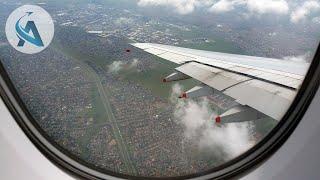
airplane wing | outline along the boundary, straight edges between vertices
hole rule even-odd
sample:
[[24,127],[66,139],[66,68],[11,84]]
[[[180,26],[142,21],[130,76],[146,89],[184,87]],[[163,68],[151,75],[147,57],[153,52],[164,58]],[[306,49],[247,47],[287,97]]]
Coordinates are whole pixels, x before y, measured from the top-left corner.
[[239,105],[232,108],[216,118],[216,122],[239,122],[251,120],[263,117],[263,115],[271,117],[276,120],[280,120],[283,116],[292,102],[295,96],[297,91],[301,85],[310,63],[294,62],[276,59],[239,55],[205,51],[165,45],[146,43],[134,43],[132,45],[147,52],[180,65],[175,72],[164,79],[163,82],[176,81],[191,78],[193,78],[203,83],[182,94],[181,98],[206,96],[215,93],[222,93],[234,99]]

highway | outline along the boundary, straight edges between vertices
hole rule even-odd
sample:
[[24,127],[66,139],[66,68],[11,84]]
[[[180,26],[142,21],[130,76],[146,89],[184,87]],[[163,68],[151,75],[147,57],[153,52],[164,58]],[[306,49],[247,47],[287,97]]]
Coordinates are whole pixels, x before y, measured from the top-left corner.
[[93,79],[95,83],[100,96],[107,116],[106,118],[109,123],[110,123],[112,128],[112,132],[116,140],[120,155],[121,158],[125,164],[127,170],[128,170],[127,174],[137,175],[137,171],[132,161],[128,152],[127,145],[124,140],[123,138],[116,119],[113,113],[112,108],[110,104],[108,96],[109,96],[108,91],[103,86],[102,81],[103,79],[95,72],[93,68],[92,68],[87,64],[81,61],[78,61],[81,68],[87,72]]

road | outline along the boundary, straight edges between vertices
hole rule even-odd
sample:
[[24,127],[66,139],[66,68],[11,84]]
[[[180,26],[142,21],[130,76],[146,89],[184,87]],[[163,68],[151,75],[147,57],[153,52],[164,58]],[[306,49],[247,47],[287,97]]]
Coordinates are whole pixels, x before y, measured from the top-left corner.
[[127,169],[129,174],[136,175],[137,175],[137,171],[132,161],[128,152],[127,146],[123,138],[116,119],[113,113],[112,109],[108,96],[109,96],[108,92],[103,86],[102,82],[102,78],[95,72],[93,68],[92,68],[87,64],[83,62],[79,61],[78,61],[81,68],[82,68],[89,73],[95,83],[102,101],[104,108],[106,111],[107,119],[111,125],[112,129],[112,132],[116,140],[120,154],[121,158],[125,164],[126,168]]

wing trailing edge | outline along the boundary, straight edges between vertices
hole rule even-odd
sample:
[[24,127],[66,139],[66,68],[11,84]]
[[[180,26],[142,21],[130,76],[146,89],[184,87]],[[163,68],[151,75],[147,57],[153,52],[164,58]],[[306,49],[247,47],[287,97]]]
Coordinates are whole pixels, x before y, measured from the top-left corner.
[[261,116],[261,114],[271,117],[276,120],[281,120],[283,116],[292,102],[295,96],[297,91],[301,85],[309,65],[305,63],[287,62],[283,60],[239,55],[203,51],[177,47],[164,45],[144,43],[137,43],[132,45],[154,55],[175,63],[181,65],[176,68],[176,72],[167,77],[168,79],[181,80],[191,78],[195,79],[202,83],[181,95],[181,97],[195,97],[206,96],[218,91],[233,99],[240,105],[229,110],[223,114],[217,117],[217,120],[223,122],[232,122],[231,117],[236,118],[238,122],[243,120]]

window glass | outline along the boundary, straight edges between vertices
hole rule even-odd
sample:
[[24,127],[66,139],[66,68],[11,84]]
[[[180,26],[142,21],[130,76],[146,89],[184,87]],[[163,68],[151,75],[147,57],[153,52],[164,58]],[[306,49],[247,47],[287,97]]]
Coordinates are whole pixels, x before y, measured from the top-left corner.
[[301,85],[319,42],[320,34],[320,2],[312,0],[177,0],[170,1],[160,0],[84,0],[80,1],[66,0],[0,0],[0,59],[19,95],[36,123],[51,141],[64,150],[70,157],[90,165],[90,167],[128,175],[150,177],[173,177],[201,173],[226,163],[244,153],[263,139],[280,121],[292,102]]

